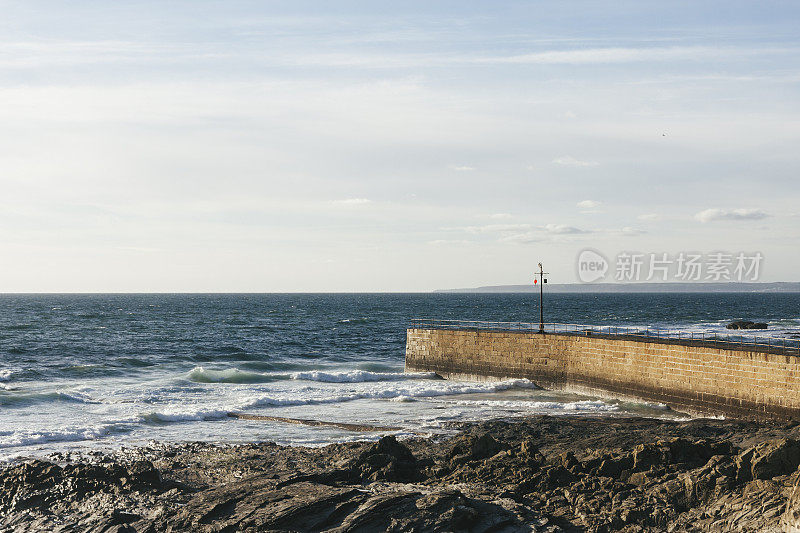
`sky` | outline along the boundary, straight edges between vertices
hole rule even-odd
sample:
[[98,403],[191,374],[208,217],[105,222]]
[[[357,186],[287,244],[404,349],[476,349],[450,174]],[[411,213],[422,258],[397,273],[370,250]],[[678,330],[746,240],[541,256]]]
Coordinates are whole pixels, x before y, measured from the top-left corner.
[[530,283],[540,260],[554,283],[577,282],[576,257],[588,247],[612,261],[621,254],[762,254],[759,281],[800,281],[800,7],[796,2],[502,1],[86,1],[0,1],[0,292],[143,292],[424,291],[446,288]]

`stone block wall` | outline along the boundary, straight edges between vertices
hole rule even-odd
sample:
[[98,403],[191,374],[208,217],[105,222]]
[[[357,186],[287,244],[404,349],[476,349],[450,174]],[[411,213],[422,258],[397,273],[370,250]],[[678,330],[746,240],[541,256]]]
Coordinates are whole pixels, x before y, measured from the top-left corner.
[[800,418],[800,358],[789,355],[606,337],[472,330],[408,329],[407,334],[406,371],[433,371],[449,379],[459,378],[482,379],[526,378],[544,387],[600,393],[608,396],[629,397],[665,403],[674,408],[696,414],[719,414],[762,418],[767,417]]

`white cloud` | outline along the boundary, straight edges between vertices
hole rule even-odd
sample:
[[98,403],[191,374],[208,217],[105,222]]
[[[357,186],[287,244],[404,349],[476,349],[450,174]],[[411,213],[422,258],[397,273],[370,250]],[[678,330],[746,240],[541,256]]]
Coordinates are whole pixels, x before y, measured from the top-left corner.
[[428,244],[434,246],[462,245],[467,245],[472,244],[472,241],[464,240],[453,240],[439,239],[437,240],[428,241],[427,245]]
[[630,227],[624,227],[618,232],[624,236],[638,236],[647,233],[646,231],[641,229]]
[[458,228],[445,228],[450,229],[462,230],[471,233],[477,234],[494,233],[516,231],[531,229],[531,224],[488,224],[490,225],[476,226],[470,226]]
[[475,169],[474,167],[463,165],[460,166],[452,165],[450,167],[452,170],[464,172],[474,171]]
[[336,200],[332,202],[333,204],[351,206],[371,204],[371,200],[366,198],[347,198],[349,199]]
[[599,163],[592,161],[580,160],[575,158],[571,156],[564,156],[554,159],[551,163],[564,166],[583,167],[591,167],[598,166]]
[[582,201],[581,201],[576,204],[578,208],[585,209],[593,209],[601,205],[601,202],[592,200],[584,200]]
[[695,215],[695,219],[701,222],[705,223],[717,220],[760,220],[771,216],[761,209],[749,208],[742,208],[729,210],[717,208],[711,208],[700,212]]
[[502,220],[514,218],[512,217],[514,216],[508,213],[495,213],[493,214],[488,215],[489,218],[497,220]]
[[655,213],[649,213],[645,214],[642,214],[638,216],[637,217],[638,220],[645,221],[655,221],[660,219],[660,215]]
[[643,235],[648,231],[632,227],[624,227],[620,229],[586,229],[560,224],[548,224],[544,226],[533,226],[530,231],[514,232],[506,232],[499,238],[498,242],[508,243],[525,244],[543,242],[574,242],[590,235],[594,237],[633,237]]
[[750,56],[754,56],[766,54],[787,54],[792,52],[792,48],[770,48],[764,49],[729,47],[695,46],[677,46],[673,47],[616,47],[594,48],[571,50],[554,50],[520,55],[484,58],[477,58],[475,62],[486,63],[538,64],[571,64],[575,65],[596,64],[609,64],[662,61],[695,61],[701,58],[711,59],[715,58],[719,59],[740,54]]
[[546,224],[543,228],[547,233],[563,235],[564,234],[583,234],[590,233],[590,230],[585,230],[572,226],[565,225],[561,224]]
[[475,234],[481,234],[502,233],[506,234],[523,232],[527,232],[556,235],[572,235],[593,233],[591,231],[563,224],[551,224],[536,226],[529,224],[492,224],[480,226],[473,226],[450,228],[442,228],[448,230],[460,230]]
[[524,232],[522,233],[515,233],[506,235],[500,238],[498,242],[517,244],[530,244],[544,241],[545,239],[542,235],[531,232]]

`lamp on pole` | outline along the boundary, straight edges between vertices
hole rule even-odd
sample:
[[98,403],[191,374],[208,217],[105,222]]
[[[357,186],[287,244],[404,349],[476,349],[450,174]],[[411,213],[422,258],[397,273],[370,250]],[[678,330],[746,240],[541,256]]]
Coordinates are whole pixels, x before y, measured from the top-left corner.
[[[549,273],[543,272],[543,267],[541,261],[538,264],[540,270],[539,274],[539,278],[540,298],[540,325],[539,332],[544,334],[543,306],[543,284],[547,283],[547,279],[542,276]],[[535,279],[534,284],[538,281]]]

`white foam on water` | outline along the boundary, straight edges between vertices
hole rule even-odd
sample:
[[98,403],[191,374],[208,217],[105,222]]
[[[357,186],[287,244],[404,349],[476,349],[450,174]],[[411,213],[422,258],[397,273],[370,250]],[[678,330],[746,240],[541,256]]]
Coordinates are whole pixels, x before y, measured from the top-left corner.
[[548,401],[491,400],[453,400],[445,402],[455,405],[470,407],[482,406],[487,407],[500,408],[523,412],[540,412],[549,411],[572,412],[614,412],[620,409],[617,404],[605,402],[600,400],[584,400],[568,402]]
[[278,377],[260,373],[243,371],[236,368],[231,368],[220,370],[205,369],[203,366],[197,366],[190,371],[187,375],[188,380],[198,383],[231,383],[236,384],[259,383],[267,383],[280,378]]
[[493,382],[460,382],[440,380],[425,380],[418,382],[395,383],[391,382],[377,383],[373,385],[334,389],[306,387],[301,391],[291,389],[275,394],[262,395],[241,403],[237,407],[241,409],[269,406],[290,406],[341,403],[364,399],[392,400],[409,402],[414,399],[469,394],[491,393],[513,389],[537,389],[536,385],[526,379],[513,379]]
[[288,374],[275,373],[265,374],[241,370],[237,368],[215,369],[208,369],[202,366],[197,366],[186,375],[187,379],[196,383],[221,383],[240,384],[267,383],[280,380],[308,381],[326,383],[361,383],[391,381],[428,380],[441,380],[435,372],[374,372],[362,370],[340,371],[323,371],[319,370],[295,372]]
[[[387,400],[400,403],[409,403],[424,399],[471,394],[491,393],[513,389],[536,389],[535,385],[526,378],[493,382],[458,382],[439,380],[431,380],[396,382],[346,382],[317,387],[303,386],[261,391],[254,387],[242,386],[226,391],[220,396],[197,397],[196,401],[191,401],[187,398],[174,398],[178,401],[159,406],[149,403],[149,409],[137,415],[140,422],[147,424],[161,424],[226,419],[229,412],[254,412],[266,408],[278,408],[302,406],[319,406],[348,403],[358,400]],[[376,406],[375,412],[379,413],[382,408]]]
[[417,401],[415,398],[407,396],[398,396],[394,398],[389,401],[404,403],[412,402]]
[[59,402],[91,404],[99,402],[86,394],[76,391],[65,392],[63,391],[46,391],[34,392],[18,389],[12,386],[3,385],[0,389],[8,392],[0,397],[0,406],[8,407],[15,406],[25,406],[38,403],[50,403]]
[[111,434],[127,430],[127,424],[121,421],[83,427],[64,427],[42,431],[30,431],[20,430],[0,432],[0,449],[11,448],[49,443],[64,442],[72,442],[98,440]]
[[357,370],[337,372],[316,371],[297,372],[290,374],[291,379],[298,380],[323,382],[334,383],[351,383],[366,382],[389,381],[396,381],[434,379],[440,379],[435,372],[410,372],[406,373],[394,372],[373,372],[361,370]]

